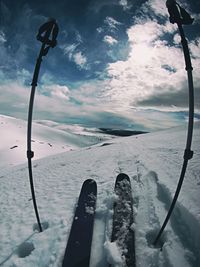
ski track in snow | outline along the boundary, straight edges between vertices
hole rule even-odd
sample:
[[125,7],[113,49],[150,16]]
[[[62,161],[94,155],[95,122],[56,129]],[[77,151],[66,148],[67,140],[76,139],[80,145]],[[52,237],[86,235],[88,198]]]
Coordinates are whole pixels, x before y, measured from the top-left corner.
[[[90,178],[96,180],[98,186],[97,203],[92,248],[90,267],[103,267],[108,266],[107,260],[109,251],[105,248],[105,242],[109,240],[111,235],[114,195],[114,185],[116,176],[121,172],[127,173],[131,179],[133,195],[135,222],[136,258],[137,267],[196,267],[200,266],[200,234],[197,230],[200,226],[200,217],[197,216],[187,207],[196,202],[195,195],[189,204],[184,196],[188,189],[189,183],[183,188],[173,215],[156,248],[152,244],[165,218],[176,187],[182,162],[182,148],[184,144],[184,138],[181,139],[183,144],[174,144],[173,134],[169,131],[168,135],[172,137],[172,141],[164,145],[158,140],[162,135],[151,134],[144,136],[115,139],[111,145],[99,147],[98,145],[92,147],[53,156],[33,162],[33,175],[39,212],[44,229],[43,233],[38,233],[33,210],[28,178],[27,165],[20,165],[10,170],[1,170],[0,177],[1,185],[0,190],[1,212],[4,216],[0,216],[1,233],[0,250],[0,266],[9,267],[49,266],[56,267],[61,265],[74,213],[75,207],[83,180]],[[191,177],[193,185],[200,185],[199,175],[200,173],[197,164],[199,157],[199,151],[197,151],[195,160],[188,166],[187,176]],[[197,202],[195,209],[200,212]],[[195,146],[198,142],[197,137],[194,141]],[[117,263],[115,267],[123,267]]]

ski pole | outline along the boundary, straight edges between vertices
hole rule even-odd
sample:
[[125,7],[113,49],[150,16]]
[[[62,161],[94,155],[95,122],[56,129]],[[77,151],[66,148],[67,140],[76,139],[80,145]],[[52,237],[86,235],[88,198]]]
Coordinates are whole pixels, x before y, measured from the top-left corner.
[[188,162],[193,156],[193,151],[191,151],[192,138],[193,134],[194,114],[194,92],[193,83],[192,70],[193,70],[187,41],[182,26],[183,24],[187,25],[192,24],[194,19],[190,17],[186,10],[181,7],[173,0],[168,0],[166,3],[169,12],[170,18],[169,18],[171,23],[177,23],[177,24],[181,38],[181,40],[184,56],[187,74],[188,78],[189,98],[189,115],[188,126],[186,146],[184,153],[184,159],[180,176],[178,184],[176,189],[175,194],[170,207],[168,213],[162,226],[153,244],[156,245],[164,230],[169,220],[174,208],[180,192],[187,168]]
[[35,92],[37,84],[40,68],[42,60],[42,57],[47,55],[48,52],[50,47],[54,48],[55,47],[57,43],[56,39],[58,34],[58,26],[55,20],[56,19],[50,19],[50,20],[42,25],[39,29],[37,36],[37,40],[41,41],[42,43],[38,58],[37,59],[35,67],[31,87],[32,85],[29,106],[28,116],[27,137],[27,153],[28,165],[29,175],[30,185],[33,203],[34,208],[37,221],[40,233],[41,231],[42,233],[42,227],[40,221],[36,200],[33,181],[32,166],[32,158],[34,157],[34,153],[31,148],[31,140],[32,120],[33,108]]

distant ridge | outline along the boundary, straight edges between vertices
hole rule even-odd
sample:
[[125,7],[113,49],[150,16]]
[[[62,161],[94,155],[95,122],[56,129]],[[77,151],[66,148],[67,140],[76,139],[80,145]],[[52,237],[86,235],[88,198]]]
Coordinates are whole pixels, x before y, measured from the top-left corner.
[[149,132],[142,131],[128,130],[120,129],[104,128],[99,128],[100,132],[101,132],[111,135],[118,136],[122,136],[122,137],[135,135],[144,134]]

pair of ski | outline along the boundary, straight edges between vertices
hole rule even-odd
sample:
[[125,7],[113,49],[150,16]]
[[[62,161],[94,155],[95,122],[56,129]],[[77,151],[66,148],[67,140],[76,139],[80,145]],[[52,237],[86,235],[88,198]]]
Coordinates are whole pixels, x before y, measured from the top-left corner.
[[[97,185],[95,181],[90,178],[83,183],[76,209],[65,253],[62,266],[65,267],[89,267],[92,238],[97,194]],[[111,242],[116,242],[124,262],[123,266],[130,267],[134,267],[135,265],[134,231],[131,227],[133,223],[133,202],[131,190],[131,185],[129,177],[125,173],[121,173],[116,177],[115,188],[115,193],[117,197],[114,203],[113,222],[113,227],[112,231]]]

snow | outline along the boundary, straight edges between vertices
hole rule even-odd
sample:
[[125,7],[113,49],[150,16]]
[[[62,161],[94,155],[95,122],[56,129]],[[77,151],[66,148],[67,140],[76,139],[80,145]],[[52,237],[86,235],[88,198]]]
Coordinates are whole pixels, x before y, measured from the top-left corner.
[[[181,170],[186,139],[187,125],[162,131],[129,137],[117,138],[112,139],[112,144],[103,147],[99,142],[112,137],[99,134],[93,129],[91,134],[83,128],[60,125],[49,122],[35,122],[33,126],[34,132],[33,139],[34,151],[37,151],[33,166],[34,184],[38,207],[44,231],[39,233],[33,208],[28,175],[28,171],[25,154],[26,148],[26,125],[24,121],[0,115],[1,136],[0,155],[1,166],[0,175],[0,207],[0,266],[7,267],[40,267],[49,266],[53,267],[62,266],[62,261],[79,193],[84,180],[90,178],[96,180],[98,187],[97,203],[95,218],[90,267],[106,267],[110,261],[115,267],[124,266],[122,257],[116,243],[110,242],[110,238],[112,225],[113,203],[116,197],[113,191],[116,177],[120,172],[126,173],[131,179],[135,220],[131,228],[135,230],[136,261],[138,267],[154,266],[159,267],[200,267],[200,204],[199,200],[200,184],[200,149],[199,145],[200,133],[200,123],[195,123],[193,142],[194,157],[190,160],[178,202],[158,245],[155,248],[152,244],[164,220],[175,191]],[[17,144],[17,148],[9,149]],[[47,143],[53,144],[51,148]]]
[[107,259],[109,263],[116,267],[120,267],[123,266],[123,261],[120,255],[120,251],[116,243],[117,242],[113,242],[107,241],[104,243],[104,247],[106,251],[107,255]]
[[[39,159],[51,155],[67,151],[74,150],[91,145],[93,145],[102,141],[110,139],[110,136],[103,134],[95,134],[95,129],[91,129],[94,131],[89,133],[87,129],[77,125],[64,125],[56,123],[51,121],[34,121],[32,127],[33,131],[32,136],[32,149],[35,153],[34,159]],[[0,167],[5,167],[14,166],[26,162],[26,145],[27,139],[26,135],[27,131],[27,123],[26,121],[3,115],[0,115],[0,130],[1,134],[0,153]]]

